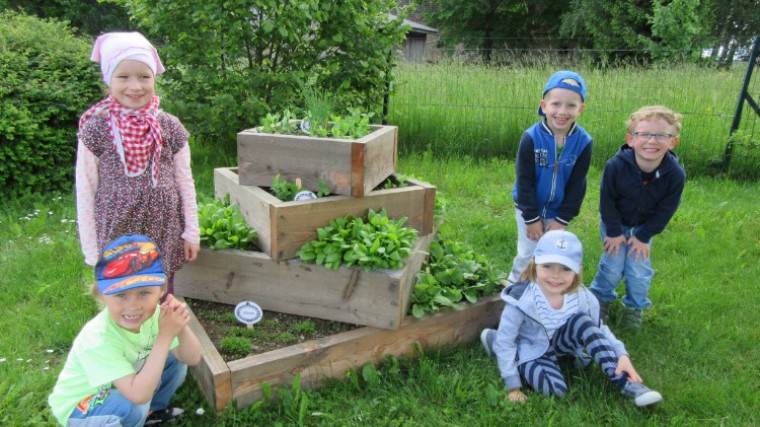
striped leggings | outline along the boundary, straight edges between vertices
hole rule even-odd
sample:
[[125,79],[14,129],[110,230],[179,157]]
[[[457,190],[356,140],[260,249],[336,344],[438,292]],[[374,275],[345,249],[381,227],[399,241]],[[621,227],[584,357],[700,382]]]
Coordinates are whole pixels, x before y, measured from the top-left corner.
[[617,358],[612,347],[600,329],[587,314],[577,313],[570,318],[565,324],[556,331],[550,342],[549,350],[542,357],[518,365],[518,371],[528,384],[536,391],[548,396],[554,396],[562,397],[567,393],[568,388],[558,364],[558,357],[566,355],[575,356],[580,350],[585,349],[594,359],[603,371],[618,388],[622,389],[627,379],[627,373],[615,377],[615,370],[617,366]]

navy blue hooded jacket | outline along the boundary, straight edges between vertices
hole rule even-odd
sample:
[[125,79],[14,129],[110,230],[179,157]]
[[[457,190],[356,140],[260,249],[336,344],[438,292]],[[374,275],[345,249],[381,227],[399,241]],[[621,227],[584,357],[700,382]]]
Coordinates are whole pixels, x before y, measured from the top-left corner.
[[662,232],[678,208],[685,183],[686,173],[679,163],[677,155],[671,151],[667,153],[647,186],[642,183],[642,172],[636,163],[633,149],[624,143],[615,156],[606,163],[600,190],[600,214],[608,237],[616,237],[623,234],[623,226],[629,227],[642,226],[635,234],[640,242],[648,243],[653,236]]
[[533,125],[524,132],[520,142],[516,164],[516,180],[513,190],[513,199],[517,208],[521,211],[526,224],[532,224],[543,218],[554,219],[565,226],[579,213],[586,190],[586,177],[590,165],[592,150],[592,138],[583,128],[575,123],[566,136],[564,147],[558,159],[554,134],[545,122],[541,121]]

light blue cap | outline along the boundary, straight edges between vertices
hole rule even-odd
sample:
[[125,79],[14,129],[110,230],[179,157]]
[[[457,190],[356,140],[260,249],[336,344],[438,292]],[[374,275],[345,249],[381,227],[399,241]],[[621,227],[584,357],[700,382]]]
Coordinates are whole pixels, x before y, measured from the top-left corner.
[[582,245],[577,236],[570,232],[563,230],[552,230],[547,232],[540,238],[534,251],[534,260],[537,265],[542,264],[557,263],[568,267],[579,275],[582,262]]

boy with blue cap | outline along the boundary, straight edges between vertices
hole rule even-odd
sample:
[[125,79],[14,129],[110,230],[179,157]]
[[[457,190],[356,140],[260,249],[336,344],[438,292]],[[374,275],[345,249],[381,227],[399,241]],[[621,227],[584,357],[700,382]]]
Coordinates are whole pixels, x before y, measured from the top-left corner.
[[64,366],[48,402],[54,415],[62,426],[133,426],[154,425],[173,420],[182,411],[168,406],[170,399],[185,379],[188,365],[195,365],[200,361],[201,353],[199,341],[188,326],[190,313],[186,305],[169,295],[159,304],[161,298],[166,292],[166,276],[162,268],[161,256],[154,241],[142,235],[126,235],[116,239],[105,246],[96,265],[95,274],[96,283],[92,288],[92,294],[104,309],[84,326],[75,339]]
[[584,109],[587,96],[587,87],[582,77],[575,72],[565,70],[554,73],[546,83],[537,113],[544,118],[526,130],[521,137],[516,163],[516,179],[513,189],[518,234],[517,251],[508,279],[509,283],[517,282],[531,259],[536,243],[546,231],[563,229],[578,215],[586,190],[586,177],[590,165],[592,150],[592,138],[576,121]]

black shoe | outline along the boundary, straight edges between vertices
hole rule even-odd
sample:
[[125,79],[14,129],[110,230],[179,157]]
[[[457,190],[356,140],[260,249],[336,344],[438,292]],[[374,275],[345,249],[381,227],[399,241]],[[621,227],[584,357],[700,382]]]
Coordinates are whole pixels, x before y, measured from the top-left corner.
[[185,411],[180,408],[171,407],[161,410],[155,410],[150,412],[144,425],[147,426],[156,425],[160,425],[172,423]]

